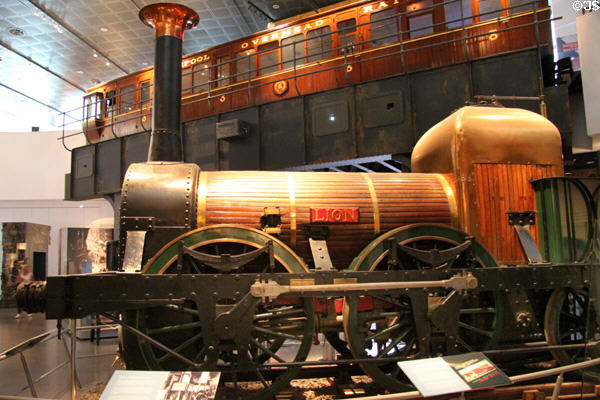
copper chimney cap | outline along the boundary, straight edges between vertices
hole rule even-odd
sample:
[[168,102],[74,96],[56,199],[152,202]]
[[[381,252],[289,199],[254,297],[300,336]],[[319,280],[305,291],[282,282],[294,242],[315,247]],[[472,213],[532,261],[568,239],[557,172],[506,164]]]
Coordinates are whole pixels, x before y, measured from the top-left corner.
[[140,10],[139,15],[140,20],[145,24],[155,29],[155,37],[166,36],[173,36],[182,40],[184,30],[193,28],[199,23],[199,16],[195,11],[184,5],[173,3],[156,3],[144,7]]

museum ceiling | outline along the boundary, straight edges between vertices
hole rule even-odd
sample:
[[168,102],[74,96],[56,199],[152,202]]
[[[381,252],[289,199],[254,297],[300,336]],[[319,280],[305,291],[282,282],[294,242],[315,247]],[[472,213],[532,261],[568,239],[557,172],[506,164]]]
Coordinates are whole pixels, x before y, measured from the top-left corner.
[[[116,78],[152,65],[154,49],[153,31],[139,21],[138,13],[141,8],[157,1],[147,0],[1,0],[0,5],[0,132],[31,131],[34,126],[43,131],[60,130],[63,123],[63,113],[80,107],[85,90],[98,83]],[[183,54],[195,52],[265,29],[268,24],[338,2],[330,0],[177,0],[195,10],[200,15],[200,22],[196,28],[185,33]]]

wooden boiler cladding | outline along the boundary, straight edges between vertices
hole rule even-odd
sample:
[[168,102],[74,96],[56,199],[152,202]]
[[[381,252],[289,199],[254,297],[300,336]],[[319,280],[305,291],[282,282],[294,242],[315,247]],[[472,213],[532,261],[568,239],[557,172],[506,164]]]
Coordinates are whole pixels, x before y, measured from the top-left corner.
[[[413,150],[411,162],[413,171],[421,173],[444,173],[455,190],[458,220],[457,227],[463,231],[475,236],[494,256],[497,261],[508,264],[519,264],[527,262],[516,234],[508,219],[507,212],[526,212],[537,211],[535,193],[529,182],[538,179],[563,175],[563,165],[560,132],[550,121],[538,114],[525,110],[512,108],[467,106],[462,108],[437,124],[424,134]],[[537,239],[538,224],[531,226],[532,235]]]
[[[403,225],[428,222],[448,224],[453,221],[454,199],[444,176],[437,174],[339,173],[334,172],[202,171],[194,164],[152,162],[131,165],[127,173],[123,188],[121,216],[129,220],[152,215],[154,229],[177,227],[187,230],[218,224],[235,224],[263,230],[261,223],[266,208],[277,209],[281,220],[280,238],[308,262],[312,258],[305,230],[308,225],[328,228],[327,246],[334,266],[339,269],[346,268],[361,249],[380,234]],[[311,218],[311,210],[316,217]]]
[[[439,223],[449,223],[451,219],[449,201],[444,188],[445,181],[442,176],[431,174],[413,174],[306,172],[225,171],[221,172],[200,172],[199,193],[206,192],[205,211],[199,206],[198,212],[201,222],[204,211],[206,225],[229,223],[240,224],[259,229],[265,207],[279,207],[282,225],[281,239],[306,260],[311,260],[310,250],[305,232],[305,225],[323,225],[329,228],[328,248],[334,267],[339,269],[347,267],[358,252],[379,234],[402,225],[420,222]],[[311,222],[311,207],[314,213],[329,213],[328,222]],[[341,215],[358,207],[358,222],[353,222],[353,218]],[[345,221],[339,223],[331,222],[333,213]],[[203,180],[207,181],[203,189]],[[296,225],[295,231],[290,227]]]

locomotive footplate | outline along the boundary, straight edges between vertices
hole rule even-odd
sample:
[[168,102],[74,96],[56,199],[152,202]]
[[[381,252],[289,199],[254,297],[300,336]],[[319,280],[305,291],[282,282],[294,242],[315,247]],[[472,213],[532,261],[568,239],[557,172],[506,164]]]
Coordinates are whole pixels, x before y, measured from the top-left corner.
[[[286,297],[329,297],[351,295],[402,292],[409,293],[433,293],[445,284],[404,288],[378,287],[372,284],[389,284],[395,282],[424,282],[447,281],[456,276],[472,275],[478,286],[467,289],[471,292],[484,291],[508,292],[515,289],[532,290],[549,290],[562,287],[579,288],[589,286],[593,265],[575,265],[521,266],[472,269],[468,270],[448,269],[360,272],[330,271],[307,273],[212,274],[198,275],[147,275],[123,273],[106,273],[49,277],[42,296],[35,294],[37,301],[46,300],[46,319],[80,318],[95,312],[140,309],[162,305],[183,303],[187,299],[196,298],[206,310],[208,305],[221,299],[229,299],[237,303],[251,291],[253,285],[269,282],[284,287],[309,286],[313,288],[285,294]],[[24,299],[22,304],[26,307],[29,300]]]
[[[45,300],[46,319],[80,318],[92,313],[98,313],[114,319],[139,340],[140,356],[152,368],[169,368],[168,360],[180,362],[176,368],[198,370],[221,370],[235,374],[253,374],[265,383],[274,372],[282,385],[292,378],[306,361],[315,332],[329,333],[329,338],[344,331],[344,340],[334,341],[337,350],[348,360],[359,364],[364,371],[381,370],[383,374],[395,361],[510,346],[535,341],[536,337],[510,336],[520,326],[541,335],[544,330],[534,322],[541,319],[535,299],[542,296],[555,310],[545,318],[560,318],[566,298],[574,298],[570,293],[587,293],[594,266],[570,264],[460,269],[455,268],[359,272],[327,271],[299,273],[197,274],[170,274],[158,275],[119,273],[91,274],[49,277],[45,286],[37,284],[21,288],[21,306],[27,310],[39,310]],[[551,345],[572,344],[548,340],[548,349],[555,353],[572,351]],[[366,352],[373,344],[384,357],[374,357]],[[556,325],[555,334],[559,337],[572,326]],[[578,306],[584,310],[597,302],[584,300]],[[281,357],[292,343],[296,355]],[[370,344],[363,354],[358,346],[367,338]],[[600,314],[583,312],[581,319]],[[598,338],[591,335],[579,343],[589,342]]]

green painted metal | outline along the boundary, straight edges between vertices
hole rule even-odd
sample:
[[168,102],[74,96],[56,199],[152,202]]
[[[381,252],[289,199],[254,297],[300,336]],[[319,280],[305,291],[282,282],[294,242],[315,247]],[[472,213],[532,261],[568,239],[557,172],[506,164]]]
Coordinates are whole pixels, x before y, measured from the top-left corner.
[[[377,238],[364,248],[352,262],[348,269],[352,271],[363,271],[367,270],[376,264],[378,258],[385,252],[389,250],[389,246],[388,239],[393,237],[397,242],[402,243],[416,239],[429,237],[436,238],[447,241],[451,243],[460,243],[464,242],[467,235],[462,232],[444,225],[436,224],[415,224],[397,228],[382,235]],[[496,261],[478,241],[473,242],[473,253],[479,260],[481,264],[487,267],[492,267],[497,266]]]
[[[361,358],[368,356],[369,346],[377,343],[371,341],[375,336],[389,338],[381,351],[385,352],[391,346],[399,346],[390,357],[409,357],[418,350],[411,345],[418,342],[413,325],[413,317],[409,297],[401,294],[396,297],[387,297],[382,300],[395,305],[396,318],[398,322],[382,331],[366,336],[372,332],[364,329],[365,323],[378,319],[377,312],[380,319],[386,316],[387,312],[377,311],[359,312],[359,296],[349,296],[345,298],[345,326],[346,338],[355,356]],[[464,242],[467,238],[466,234],[445,225],[427,224],[416,224],[398,228],[380,236],[363,249],[348,269],[354,271],[367,271],[388,269],[385,256],[389,251],[390,238],[403,245],[424,240],[428,243],[441,243],[445,246],[454,246]],[[478,328],[462,322],[462,331],[476,329],[486,337],[477,349],[492,347],[497,344],[503,328],[505,299],[501,293],[481,292],[479,299],[489,302],[491,306],[479,308],[480,314],[494,314],[487,329]],[[362,363],[361,368],[379,384],[390,390],[399,391],[413,389],[395,364]],[[485,248],[475,241],[471,250],[480,267],[494,267],[498,264]],[[461,316],[472,315],[478,311],[473,306],[466,306],[459,311]],[[398,265],[398,269],[412,269],[421,267],[412,265]],[[465,265],[452,265],[456,268],[465,268]],[[397,344],[406,343],[404,347]],[[466,337],[459,340],[467,341]]]
[[[570,288],[559,288],[554,291],[550,297],[545,311],[544,328],[546,339],[549,345],[565,345],[585,343],[589,341],[597,341],[600,337],[599,328],[595,310],[590,307],[588,290],[577,290]],[[560,349],[551,351],[554,358],[562,365],[567,365],[588,359],[600,357],[600,349],[596,346],[588,346],[590,347],[571,350]],[[597,383],[600,379],[600,369],[593,367],[582,371],[584,377]]]
[[178,243],[181,242],[188,248],[194,249],[203,244],[214,242],[241,242],[248,243],[256,248],[264,247],[269,241],[273,241],[275,259],[281,263],[290,273],[297,273],[308,272],[308,269],[304,262],[285,244],[272,236],[255,229],[233,225],[213,225],[188,232],[175,239],[163,247],[146,265],[143,269],[144,273],[153,274],[162,273],[174,263],[178,254]]
[[[308,272],[306,265],[292,250],[279,240],[261,231],[241,226],[229,225],[216,225],[191,231],[175,239],[161,249],[144,267],[144,274],[161,274],[170,272],[175,266],[180,242],[189,248],[195,249],[207,244],[220,243],[241,243],[257,248],[264,247],[269,241],[273,242],[274,258],[290,273],[301,273]],[[198,317],[203,311],[201,307],[195,308],[192,303],[184,307],[165,307],[138,311],[134,322],[138,329],[148,334],[162,334],[162,339],[169,341],[173,350],[181,352],[194,362],[202,362],[206,356],[207,344],[204,343]],[[312,301],[304,301],[302,305],[296,305],[296,310],[287,310],[277,314],[275,318],[279,321],[288,313],[296,321],[303,320],[304,324],[296,335],[271,330],[262,328],[260,322],[266,318],[254,319],[250,349],[257,353],[255,361],[260,364],[271,358],[276,361],[282,361],[276,353],[286,339],[298,345],[293,360],[284,361],[305,361],[310,350],[314,328],[314,310]],[[148,368],[155,370],[173,369],[172,358],[161,354],[148,343],[140,341],[139,348]],[[267,398],[273,396],[293,379],[301,367],[290,367],[265,386],[265,390],[254,394],[249,398]],[[229,350],[219,350],[219,368],[225,371],[235,370],[235,355]],[[255,314],[266,314],[262,306],[259,298],[255,307]],[[149,328],[148,321],[154,321],[154,328]],[[178,369],[190,369],[182,363]],[[176,339],[169,335],[180,335]],[[268,345],[262,345],[268,339]],[[156,326],[157,320],[161,326]]]
[[538,222],[540,229],[539,239],[542,254],[546,261],[557,264],[598,260],[597,231],[597,202],[591,193],[598,193],[600,180],[556,177],[537,180],[532,182],[536,195]]

